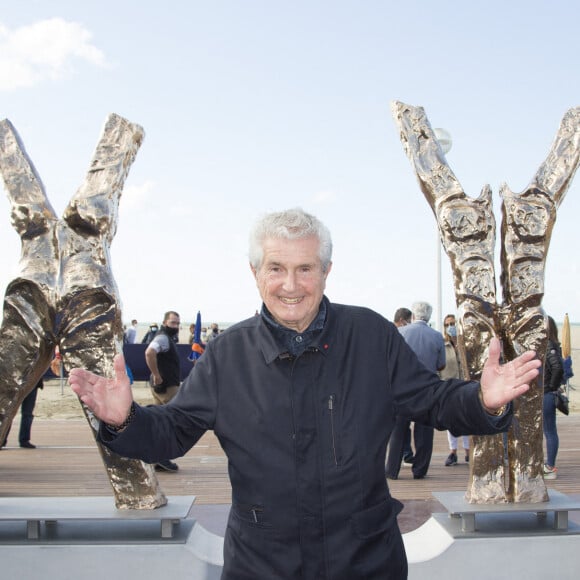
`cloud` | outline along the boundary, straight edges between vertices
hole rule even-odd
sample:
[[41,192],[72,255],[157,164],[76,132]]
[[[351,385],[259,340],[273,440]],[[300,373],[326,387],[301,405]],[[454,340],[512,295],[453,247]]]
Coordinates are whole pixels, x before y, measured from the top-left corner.
[[80,60],[101,68],[108,66],[103,52],[91,43],[92,34],[80,23],[66,21],[60,18],[51,18],[12,30],[0,23],[0,91],[7,91],[37,85],[47,80],[57,80],[69,76],[74,70],[74,62]]

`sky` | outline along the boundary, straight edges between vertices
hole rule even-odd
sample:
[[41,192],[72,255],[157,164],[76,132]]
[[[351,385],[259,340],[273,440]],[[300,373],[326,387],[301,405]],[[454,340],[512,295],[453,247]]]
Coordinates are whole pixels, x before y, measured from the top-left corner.
[[[193,320],[199,309],[204,322],[233,322],[252,316],[261,304],[247,260],[247,236],[254,222],[265,213],[299,206],[316,215],[331,229],[334,244],[333,267],[325,290],[331,301],[367,306],[391,319],[396,309],[422,299],[433,304],[435,327],[446,313],[456,311],[448,256],[441,256],[441,287],[437,281],[439,243],[435,219],[419,188],[413,168],[404,153],[390,109],[393,99],[424,107],[432,126],[446,129],[453,139],[447,161],[467,194],[476,198],[487,182],[493,187],[499,244],[499,185],[505,181],[514,192],[524,191],[547,154],[566,110],[580,105],[580,4],[572,0],[465,3],[450,1],[328,0],[96,1],[22,0],[0,4],[0,117],[11,120],[43,182],[50,202],[60,215],[83,181],[107,116],[114,112],[143,127],[146,137],[127,178],[119,210],[118,230],[111,247],[111,261],[123,306],[123,320],[160,321],[165,310],[178,310],[184,322]],[[560,205],[546,265],[544,307],[558,322],[568,313],[572,322],[580,323],[580,268],[575,249],[580,241],[580,174]],[[4,288],[18,273],[20,241],[10,222],[10,205],[4,191],[0,198],[0,288]]]

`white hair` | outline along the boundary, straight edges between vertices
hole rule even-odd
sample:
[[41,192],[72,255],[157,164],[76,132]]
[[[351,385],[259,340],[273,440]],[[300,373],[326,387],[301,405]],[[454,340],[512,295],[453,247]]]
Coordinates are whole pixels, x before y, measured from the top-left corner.
[[429,303],[425,302],[418,301],[418,302],[413,303],[411,308],[413,315],[416,320],[421,320],[425,322],[429,322],[432,314],[432,307]]
[[319,257],[321,261],[323,272],[327,272],[332,256],[332,242],[330,233],[327,227],[313,215],[307,213],[300,208],[296,208],[267,214],[256,223],[249,236],[249,261],[253,268],[259,270],[263,257],[263,244],[266,239],[271,238],[294,240],[314,236],[319,240]]

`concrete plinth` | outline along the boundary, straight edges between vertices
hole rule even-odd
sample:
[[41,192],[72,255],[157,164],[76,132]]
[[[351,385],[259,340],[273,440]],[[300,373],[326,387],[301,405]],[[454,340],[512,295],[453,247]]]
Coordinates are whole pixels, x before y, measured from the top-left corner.
[[193,578],[201,580],[219,580],[223,564],[223,538],[206,530],[194,520],[187,518],[195,496],[169,496],[167,506],[152,510],[115,510],[113,499],[109,497],[40,498],[0,498],[0,574],[2,578],[25,578],[29,580],[103,580],[142,580],[146,578]]
[[568,511],[580,509],[580,502],[571,501],[563,494],[551,490],[549,502],[538,504],[503,504],[483,505],[467,504],[463,498],[464,492],[435,493],[435,497],[450,511],[445,514],[435,514],[420,528],[403,536],[409,562],[409,580],[424,580],[432,578],[483,580],[491,578],[511,578],[542,579],[556,575],[559,580],[578,578],[580,567],[580,526],[568,520]]
[[[152,534],[151,526],[140,520],[126,530],[127,535],[124,540],[116,538],[114,542],[99,539],[92,543],[68,543],[62,540],[52,543],[44,541],[36,544],[32,542],[7,545],[0,545],[1,578],[25,578],[29,580],[79,580],[141,580],[153,578],[209,580],[219,580],[223,566],[222,555],[223,539],[208,532],[202,527],[193,523],[181,526],[184,535],[165,541],[160,541],[158,532],[156,541],[139,541],[136,536]],[[114,536],[119,537],[119,522],[115,524],[103,523],[99,526],[101,532],[107,533],[112,531]],[[79,523],[68,522],[62,525],[64,534],[71,535],[81,531]]]
[[[143,512],[139,510],[116,510],[103,498],[62,498],[11,498],[0,501],[0,569],[2,578],[25,578],[29,580],[142,580],[146,578],[193,578],[197,580],[219,580],[223,564],[223,537],[209,531],[187,515],[194,496],[175,496],[165,508]],[[567,511],[580,509],[580,502],[570,500],[563,494],[550,491],[551,501],[541,504],[471,505],[463,500],[463,491],[433,494],[450,512],[433,515],[423,526],[403,536],[409,562],[409,580],[430,580],[437,578],[448,580],[488,580],[492,578],[510,578],[543,579],[557,576],[558,580],[577,579],[580,568],[580,524],[568,520]]]

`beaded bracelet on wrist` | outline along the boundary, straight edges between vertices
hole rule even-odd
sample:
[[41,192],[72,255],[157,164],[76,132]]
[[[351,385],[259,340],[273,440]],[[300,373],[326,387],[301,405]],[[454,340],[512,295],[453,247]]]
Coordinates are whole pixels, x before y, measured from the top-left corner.
[[507,404],[502,405],[502,406],[494,411],[490,411],[485,405],[483,401],[483,395],[480,387],[479,389],[478,396],[481,404],[484,409],[484,410],[488,415],[498,417],[504,414],[507,409]]
[[135,416],[136,412],[134,403],[132,403],[128,414],[126,418],[122,423],[118,425],[106,424],[108,428],[115,432],[119,432],[123,430],[131,423]]

